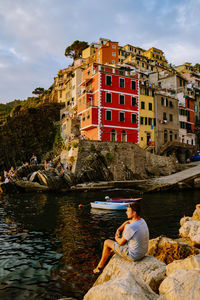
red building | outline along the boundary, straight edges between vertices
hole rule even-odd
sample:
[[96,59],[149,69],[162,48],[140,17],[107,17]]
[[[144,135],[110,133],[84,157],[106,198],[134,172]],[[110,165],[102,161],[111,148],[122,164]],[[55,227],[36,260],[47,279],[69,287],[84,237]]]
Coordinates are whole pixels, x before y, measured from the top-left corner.
[[82,92],[77,102],[78,110],[78,114],[81,118],[81,125],[80,129],[82,135],[91,140],[110,141],[124,141],[138,143],[139,127],[138,123],[139,93],[139,85],[138,76],[133,71],[120,69],[112,66],[101,65],[94,63],[84,70],[82,76],[83,79],[82,84]]
[[185,101],[186,114],[187,118],[186,127],[188,133],[194,133],[195,122],[195,118],[194,103],[194,98],[192,98],[188,96],[186,96]]

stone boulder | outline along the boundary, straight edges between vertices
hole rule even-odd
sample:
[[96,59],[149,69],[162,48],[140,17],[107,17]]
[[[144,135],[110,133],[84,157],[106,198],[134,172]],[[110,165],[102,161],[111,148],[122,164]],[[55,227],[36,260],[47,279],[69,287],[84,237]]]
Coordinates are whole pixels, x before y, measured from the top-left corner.
[[134,262],[126,260],[115,254],[104,269],[102,274],[98,278],[92,287],[85,296],[84,300],[95,299],[152,299],[157,299],[157,295],[154,293],[159,291],[158,290],[160,284],[165,277],[165,264],[159,261],[153,257],[146,255],[142,260]]
[[168,277],[172,272],[173,272],[178,269],[196,270],[200,270],[200,254],[198,255],[194,255],[196,256],[189,257],[183,260],[178,260],[171,263],[166,266],[166,273]]
[[200,221],[200,209],[196,209],[193,214],[192,219],[194,221]]
[[188,221],[191,221],[192,219],[192,217],[188,217],[188,215],[186,218],[186,216],[182,218],[181,217],[180,224],[182,227],[184,223]]
[[195,300],[199,300],[200,298],[200,270],[192,270],[180,269],[175,271],[161,283],[160,288],[159,287],[160,294],[163,294],[164,296],[159,297],[159,300],[189,300],[187,299]]
[[32,182],[20,180],[19,180],[15,182],[15,185],[23,191],[29,192],[40,191],[48,191],[49,189],[48,187],[40,184],[36,182]]
[[153,256],[159,260],[167,264],[171,263],[175,260],[178,260],[186,258],[189,256],[199,254],[200,250],[183,242],[177,241],[166,237],[160,236],[159,238],[153,239],[149,241],[149,249],[148,254]]
[[198,221],[187,221],[186,220],[179,230],[179,233],[181,237],[189,237],[191,241],[192,241],[194,245],[199,245],[200,243],[200,222]]
[[84,300],[121,300],[154,300],[158,299],[158,295],[154,293],[148,285],[135,275],[127,271],[123,276],[107,281],[104,282],[91,288],[86,295],[85,294]]

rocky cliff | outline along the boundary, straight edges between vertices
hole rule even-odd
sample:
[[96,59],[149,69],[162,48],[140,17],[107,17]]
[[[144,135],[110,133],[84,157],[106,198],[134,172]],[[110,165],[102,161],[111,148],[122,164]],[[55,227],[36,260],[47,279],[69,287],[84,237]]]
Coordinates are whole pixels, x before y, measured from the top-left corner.
[[56,122],[59,121],[60,115],[60,105],[53,103],[49,103],[40,105],[34,108],[23,108],[16,111],[12,118],[9,118],[7,122],[4,126],[0,126],[0,172],[4,169],[9,169],[11,165],[15,166],[20,165],[22,161],[29,161],[33,153],[40,158],[48,151],[52,149],[56,133]]

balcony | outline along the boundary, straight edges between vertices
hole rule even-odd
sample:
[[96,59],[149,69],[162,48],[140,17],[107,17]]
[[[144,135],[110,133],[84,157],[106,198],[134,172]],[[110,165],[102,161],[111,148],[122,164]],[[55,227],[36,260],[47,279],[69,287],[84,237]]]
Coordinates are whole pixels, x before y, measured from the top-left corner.
[[66,88],[63,86],[61,87],[55,87],[55,90],[62,90]]

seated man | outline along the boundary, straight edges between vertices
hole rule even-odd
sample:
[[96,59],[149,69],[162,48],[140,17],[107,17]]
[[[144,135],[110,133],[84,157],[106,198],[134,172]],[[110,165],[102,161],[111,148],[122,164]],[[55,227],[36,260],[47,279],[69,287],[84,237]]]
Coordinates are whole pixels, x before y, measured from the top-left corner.
[[111,240],[105,240],[101,259],[97,267],[92,271],[96,274],[99,274],[105,265],[112,252],[119,254],[122,257],[131,261],[134,261],[142,259],[148,251],[149,235],[149,231],[146,222],[140,216],[140,204],[134,202],[127,205],[127,209],[126,213],[129,220],[123,223],[117,230],[115,236],[115,241]]

